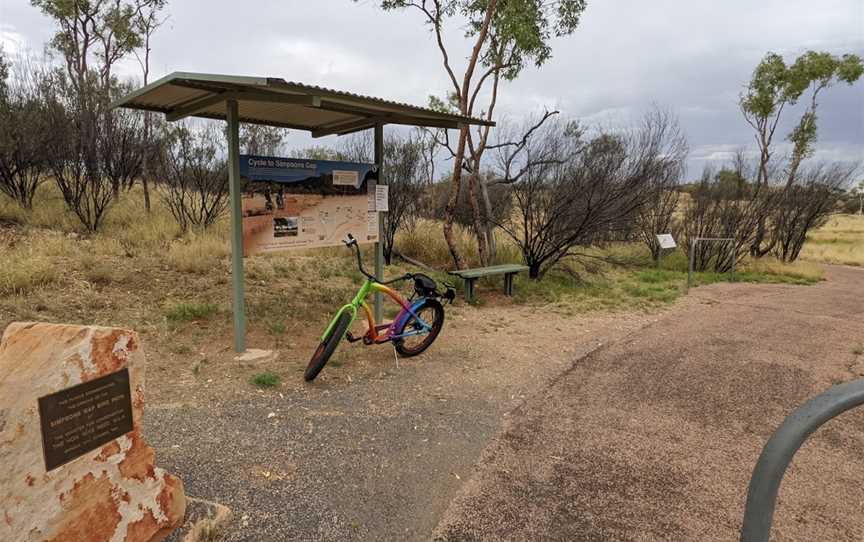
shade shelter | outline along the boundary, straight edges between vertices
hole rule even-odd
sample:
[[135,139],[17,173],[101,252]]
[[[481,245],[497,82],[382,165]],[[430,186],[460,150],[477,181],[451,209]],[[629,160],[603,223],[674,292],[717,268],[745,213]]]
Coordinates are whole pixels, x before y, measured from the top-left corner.
[[[245,352],[245,318],[239,154],[239,126],[241,122],[308,131],[314,137],[348,134],[374,128],[374,158],[380,169],[383,157],[383,125],[390,124],[456,129],[469,125],[495,125],[490,121],[448,113],[388,100],[288,81],[280,78],[236,76],[182,72],[174,72],[116,101],[113,106],[165,113],[167,121],[176,121],[188,117],[197,117],[227,121],[231,225],[234,343],[236,352]],[[383,279],[383,250],[380,242],[375,244],[375,275]],[[376,319],[381,317],[380,293],[375,300]],[[379,240],[383,228],[379,214]]]

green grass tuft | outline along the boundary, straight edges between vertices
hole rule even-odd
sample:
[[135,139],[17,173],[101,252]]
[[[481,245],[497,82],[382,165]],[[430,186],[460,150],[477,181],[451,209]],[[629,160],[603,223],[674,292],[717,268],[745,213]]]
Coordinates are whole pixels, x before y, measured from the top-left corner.
[[279,385],[280,381],[280,377],[273,372],[267,371],[255,375],[250,379],[250,383],[255,386],[262,389],[275,387]]
[[218,308],[216,304],[205,302],[179,302],[169,307],[166,311],[166,317],[169,322],[178,323],[208,319],[218,312]]
[[269,322],[266,324],[269,332],[274,335],[281,335],[286,333],[287,329],[286,325],[281,322]]

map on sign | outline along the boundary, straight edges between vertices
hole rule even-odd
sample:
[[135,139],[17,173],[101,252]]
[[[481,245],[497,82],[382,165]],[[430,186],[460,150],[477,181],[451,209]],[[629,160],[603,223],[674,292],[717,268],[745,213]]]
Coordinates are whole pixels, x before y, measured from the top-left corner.
[[340,245],[349,232],[360,242],[374,242],[378,240],[378,211],[376,207],[377,165],[362,163],[240,155],[240,175],[244,182],[241,201],[242,211],[244,255],[296,248],[308,248]]
[[676,242],[671,234],[657,234],[656,237],[658,242],[661,249],[669,249],[676,248],[677,246]]

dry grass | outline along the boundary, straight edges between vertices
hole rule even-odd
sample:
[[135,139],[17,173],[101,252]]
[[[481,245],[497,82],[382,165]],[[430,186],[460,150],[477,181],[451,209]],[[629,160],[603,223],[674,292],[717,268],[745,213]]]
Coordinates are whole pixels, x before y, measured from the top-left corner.
[[810,234],[801,254],[801,259],[818,262],[859,266],[864,266],[864,215],[846,215],[833,216],[825,226]]
[[801,279],[807,282],[816,282],[822,280],[824,276],[824,269],[818,263],[798,260],[792,263],[785,263],[775,259],[767,258],[760,259],[748,262],[745,266],[745,270],[754,273],[788,277]]
[[[39,190],[34,213],[21,212],[12,201],[0,196],[0,302],[0,329],[13,320],[43,320],[128,326],[146,333],[158,349],[176,354],[176,344],[186,345],[191,353],[230,341],[230,248],[227,218],[207,231],[182,234],[160,199],[153,195],[153,213],[144,213],[140,190],[127,193],[111,209],[100,233],[85,234],[64,208],[55,188],[47,184]],[[501,276],[479,283],[480,304],[527,303],[568,314],[599,310],[642,310],[666,304],[682,295],[686,278],[686,259],[679,252],[666,256],[662,270],[654,270],[645,247],[639,244],[624,244],[583,251],[595,257],[567,260],[538,282],[520,274],[516,287],[517,296],[513,301],[500,295]],[[349,301],[363,279],[350,252],[341,246],[263,255],[245,259],[247,311],[250,331],[259,343],[293,341],[298,332],[323,325],[339,304]],[[397,250],[442,270],[452,265],[439,222],[421,221],[397,237]],[[819,273],[814,264],[787,266],[762,262],[747,275],[747,280],[807,282],[789,276],[814,277]],[[521,255],[511,239],[498,232],[498,262],[521,262]],[[479,263],[471,232],[457,227],[457,240],[471,266]],[[385,274],[388,278],[415,269],[396,258]],[[367,269],[373,269],[371,247],[362,246]],[[463,284],[444,272],[431,273],[437,280]],[[728,280],[728,276],[704,276],[700,283]],[[615,260],[615,264],[599,261],[597,257]]]
[[9,295],[23,295],[45,286],[59,282],[61,278],[60,274],[51,261],[32,249],[32,246],[18,251],[13,254],[2,254],[3,264],[0,268],[0,294]]
[[[415,225],[407,231],[399,233],[396,240],[396,250],[408,256],[438,268],[446,268],[452,266],[452,259],[448,248],[443,237],[442,225],[439,221],[425,220],[417,220]],[[466,259],[469,266],[479,266],[479,259],[473,234],[465,228],[455,224],[454,229],[454,236],[458,248]],[[522,261],[521,254],[518,248],[508,236],[499,230],[496,234],[497,252],[497,263],[516,263]]]
[[226,272],[229,267],[229,258],[231,253],[230,244],[224,237],[215,233],[204,233],[200,234],[192,234],[185,238],[170,243],[164,259],[170,266],[178,271],[189,273],[204,274],[212,272]]

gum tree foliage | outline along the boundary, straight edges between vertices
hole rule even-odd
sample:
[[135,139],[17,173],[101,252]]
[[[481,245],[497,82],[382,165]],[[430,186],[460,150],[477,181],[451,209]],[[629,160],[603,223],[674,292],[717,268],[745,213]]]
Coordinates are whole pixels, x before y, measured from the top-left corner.
[[24,209],[32,209],[34,195],[48,168],[43,139],[50,127],[47,121],[46,107],[40,96],[40,86],[48,74],[29,62],[20,61],[16,64],[15,77],[9,77],[12,66],[5,58],[0,49],[0,191],[16,201]]
[[[481,208],[481,215],[484,223],[496,224],[505,218],[512,210],[512,204],[509,185],[498,182],[501,180],[488,170],[481,174],[482,180],[486,187],[486,196],[490,202],[490,209]],[[443,221],[446,215],[446,209],[449,198],[450,188],[450,180],[446,179],[429,185],[430,202],[420,212],[430,218]],[[473,209],[469,200],[468,187],[463,183],[458,197],[457,204],[454,214],[454,222],[474,232],[475,225]]]
[[[420,13],[431,32],[441,55],[442,65],[453,90],[446,100],[435,99],[433,105],[451,109],[461,114],[492,119],[501,82],[515,80],[526,65],[542,66],[551,56],[551,39],[574,33],[586,4],[585,0],[385,0],[380,4],[384,10],[412,10]],[[493,249],[492,225],[483,223],[480,198],[487,210],[490,205],[479,170],[490,132],[489,127],[481,127],[472,132],[466,125],[459,132],[454,150],[445,131],[439,134],[441,144],[449,150],[454,160],[444,224],[444,236],[457,268],[464,268],[465,262],[455,243],[453,228],[464,171],[468,174],[468,191],[481,261],[485,263],[490,260],[490,244]],[[445,28],[451,24],[465,29],[464,35],[469,53],[462,69],[454,66],[455,48],[444,42]]]
[[[125,156],[132,138],[141,144],[152,139],[146,134],[133,136],[127,131],[135,127],[127,113],[109,109],[110,101],[124,91],[113,76],[113,67],[118,61],[145,44],[142,33],[146,29],[139,24],[145,8],[161,5],[155,0],[31,0],[31,4],[53,20],[57,29],[49,44],[64,60],[63,88],[56,92],[68,123],[59,133],[68,140],[65,144],[55,142],[56,147],[65,149],[66,158],[54,162],[77,163],[72,169],[76,174],[54,175],[70,210],[80,218],[88,230],[96,229],[112,200],[119,199],[122,186],[128,186],[130,169],[138,169],[133,176],[140,176],[140,157],[149,157],[142,149],[135,149],[136,156]],[[106,181],[110,186],[110,199],[105,203],[103,185]],[[75,208],[86,204],[88,209]],[[74,151],[78,156],[67,156]],[[149,35],[146,44],[149,49]]]
[[245,123],[240,126],[240,145],[246,154],[259,155],[273,155],[277,154],[283,143],[285,137],[288,131],[282,128]]
[[525,143],[516,148],[504,147],[499,153],[499,164],[518,172],[511,188],[516,211],[498,224],[520,249],[531,278],[538,279],[562,258],[583,256],[578,251],[579,247],[596,246],[621,237],[631,230],[638,214],[654,195],[654,182],[669,166],[656,139],[657,132],[645,132],[645,126],[623,133],[600,132],[590,137],[577,123],[554,119],[531,132]]
[[[768,53],[756,67],[746,90],[740,97],[739,105],[746,120],[754,130],[759,154],[759,162],[754,189],[754,197],[758,197],[761,191],[768,188],[770,163],[774,157],[775,133],[784,111],[794,105],[806,94],[809,99],[800,118],[787,138],[792,144],[791,156],[785,170],[784,192],[794,184],[802,161],[812,155],[817,136],[817,116],[818,96],[826,89],[840,83],[852,84],[860,78],[864,70],[861,58],[853,54],[838,56],[825,52],[808,51],[796,59],[792,65],[787,65],[782,57],[775,53]],[[779,215],[760,217],[757,230],[750,249],[751,254],[758,257],[771,252],[778,241],[777,237],[769,237],[769,220],[782,219],[784,212]],[[766,236],[770,241],[765,245]]]
[[[112,67],[116,62],[142,44],[141,36],[135,22],[137,4],[118,0],[31,0],[32,5],[54,20],[58,28],[50,43],[51,47],[62,55],[73,87],[81,91],[92,70],[96,70],[101,88],[110,87]],[[87,98],[89,93],[82,93],[81,98]],[[138,3],[151,3],[146,0]]]
[[182,122],[164,126],[163,147],[159,155],[159,173],[164,182],[161,192],[161,196],[184,233],[193,227],[204,229],[214,224],[227,208],[229,200],[228,170],[223,151],[215,142],[223,140],[218,129],[208,124],[202,127],[193,127],[188,123]]

